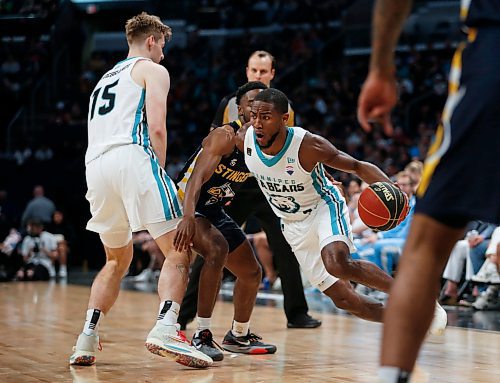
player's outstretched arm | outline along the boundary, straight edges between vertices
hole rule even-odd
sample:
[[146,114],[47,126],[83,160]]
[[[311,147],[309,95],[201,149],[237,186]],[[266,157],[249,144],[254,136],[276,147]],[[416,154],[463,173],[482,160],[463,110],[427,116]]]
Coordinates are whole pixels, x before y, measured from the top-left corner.
[[322,163],[330,167],[343,171],[357,175],[361,179],[369,184],[380,181],[392,183],[386,174],[376,166],[370,163],[364,161],[360,161],[352,157],[346,153],[339,150],[325,138],[313,134],[307,133],[302,142],[299,152],[299,157],[302,167],[307,171],[311,171],[315,167],[317,163]]
[[394,52],[404,23],[411,9],[412,0],[377,0],[374,8],[372,30],[372,50],[368,77],[363,85],[358,101],[358,120],[365,131],[371,131],[370,121],[382,124],[386,134],[391,135],[393,130],[390,118],[390,113],[397,101],[397,95],[395,75]]
[[203,184],[208,181],[213,174],[222,157],[227,154],[231,153],[234,148],[234,132],[231,128],[221,127],[213,130],[204,140],[202,144],[202,150],[198,156],[191,175],[187,183],[183,203],[183,217],[177,228],[177,231],[174,240],[174,246],[177,251],[188,249],[195,234],[195,226],[194,222],[196,207]]

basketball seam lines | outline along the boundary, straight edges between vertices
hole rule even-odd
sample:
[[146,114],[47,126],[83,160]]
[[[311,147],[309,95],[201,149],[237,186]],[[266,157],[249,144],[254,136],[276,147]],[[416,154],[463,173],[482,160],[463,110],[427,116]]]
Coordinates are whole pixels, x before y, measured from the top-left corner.
[[[371,189],[370,189],[371,191],[382,204],[387,211],[389,216],[390,217],[391,217],[391,213],[389,209],[385,204],[384,202],[379,196],[376,192]],[[362,203],[361,205],[365,210],[370,212],[373,216],[384,219],[384,217],[380,216],[377,215],[366,209],[366,208]],[[360,204],[360,202],[358,199],[358,204]],[[391,218],[388,219],[391,220]]]
[[[378,218],[385,219],[389,221],[395,221],[398,219],[392,218],[387,218],[383,217],[371,212],[372,211],[367,210],[365,206],[359,201],[358,200],[358,204],[362,206],[364,210],[373,216],[377,217]],[[381,225],[379,226],[374,226],[376,227],[380,227],[385,225]]]

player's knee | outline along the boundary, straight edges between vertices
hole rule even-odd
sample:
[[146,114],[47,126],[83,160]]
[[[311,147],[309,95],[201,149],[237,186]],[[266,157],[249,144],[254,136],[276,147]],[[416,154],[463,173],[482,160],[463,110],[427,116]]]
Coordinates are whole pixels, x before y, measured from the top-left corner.
[[263,271],[261,266],[262,265],[258,264],[257,265],[254,269],[251,275],[253,281],[254,281],[260,284],[260,283],[262,280],[263,275]]
[[351,264],[352,260],[350,258],[347,253],[345,254],[327,254],[323,256],[323,260],[325,265],[325,267],[330,274],[340,279],[350,279],[352,266]]
[[111,258],[113,259],[108,259],[106,263],[106,266],[113,274],[118,275],[123,277],[127,272],[128,270],[129,264],[123,261],[118,258]]
[[222,269],[226,263],[229,250],[227,241],[222,238],[218,238],[211,242],[210,246],[204,254],[205,264],[210,267],[214,267]]
[[258,262],[257,261],[253,267],[246,267],[243,272],[238,273],[237,276],[238,280],[246,284],[259,285],[262,279],[262,268]]

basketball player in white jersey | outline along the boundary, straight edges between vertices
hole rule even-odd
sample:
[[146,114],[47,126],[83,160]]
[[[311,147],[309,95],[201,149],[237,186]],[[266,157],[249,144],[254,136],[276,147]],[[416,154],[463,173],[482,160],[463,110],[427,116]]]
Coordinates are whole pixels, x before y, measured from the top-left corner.
[[94,280],[91,291],[85,324],[70,358],[70,364],[89,365],[95,363],[95,354],[99,344],[98,329],[100,320],[111,308],[118,296],[121,280],[128,269],[133,256],[132,231],[148,230],[164,254],[165,260],[158,284],[158,291],[161,302],[156,324],[147,337],[146,346],[149,351],[157,355],[169,357],[179,363],[192,367],[206,367],[212,364],[211,358],[198,351],[180,337],[176,325],[179,308],[187,284],[189,264],[189,255],[186,251],[176,252],[173,247],[175,230],[182,213],[175,186],[164,170],[166,155],[166,104],[170,83],[168,71],[158,63],[163,59],[163,48],[172,31],[157,17],[143,13],[127,21],[126,30],[129,52],[126,59],[118,63],[100,79],[90,98],[88,121],[88,147],[85,160],[88,190],[87,195],[92,215],[86,229],[99,233],[106,252],[106,264]]
[[355,292],[349,282],[353,281],[388,293],[393,279],[373,263],[351,259],[350,254],[354,249],[347,205],[339,190],[326,177],[323,164],[356,175],[369,184],[380,181],[391,182],[381,170],[372,164],[357,160],[335,148],[330,142],[299,127],[286,127],[288,116],[288,99],[281,91],[271,88],[262,91],[255,97],[251,112],[253,126],[248,128],[245,138],[245,162],[258,181],[260,187],[281,223],[284,236],[291,246],[303,271],[311,283],[332,299],[336,306],[364,319],[381,322],[384,309],[383,305]]

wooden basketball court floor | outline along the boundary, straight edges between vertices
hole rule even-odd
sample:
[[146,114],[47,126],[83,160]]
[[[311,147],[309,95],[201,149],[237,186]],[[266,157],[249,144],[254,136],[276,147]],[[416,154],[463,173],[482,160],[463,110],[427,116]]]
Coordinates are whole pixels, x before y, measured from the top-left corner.
[[[324,322],[318,329],[286,329],[286,320],[281,308],[256,306],[250,328],[278,347],[276,355],[253,356],[225,353],[225,360],[206,370],[194,370],[148,353],[144,346],[145,335],[154,324],[158,305],[157,295],[135,291],[122,291],[115,306],[101,324],[100,333],[103,350],[98,353],[97,365],[90,367],[69,367],[68,358],[83,322],[90,287],[41,282],[37,283],[13,283],[0,284],[0,383],[38,382],[162,382],[197,383],[220,382],[246,383],[271,382],[375,382],[381,325],[344,315],[313,313]],[[500,382],[500,332],[482,331],[449,327],[443,337],[429,336],[421,353],[413,382]],[[218,301],[215,309],[213,330],[216,340],[221,341],[232,320],[232,303]],[[189,328],[186,335],[191,336],[193,330]]]

